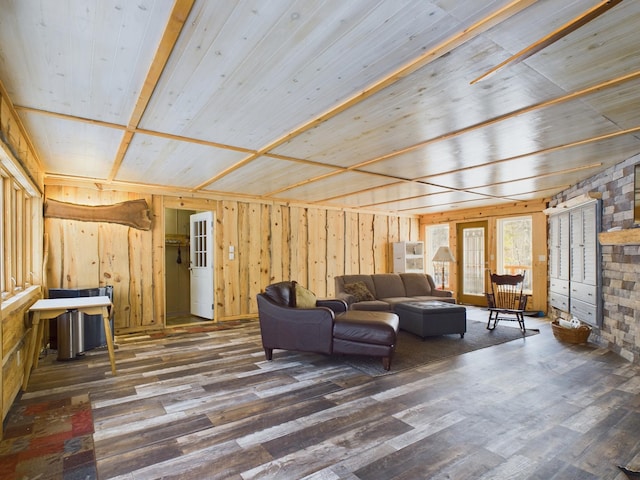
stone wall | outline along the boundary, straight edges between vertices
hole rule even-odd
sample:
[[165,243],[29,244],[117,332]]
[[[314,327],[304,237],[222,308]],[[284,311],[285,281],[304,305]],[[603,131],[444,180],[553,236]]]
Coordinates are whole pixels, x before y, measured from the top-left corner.
[[[595,329],[590,339],[634,363],[640,363],[640,245],[602,245],[603,311],[603,329]],[[612,228],[619,227],[624,229],[633,228],[634,186],[634,166],[640,163],[640,154],[629,159],[564,191],[553,198],[549,206],[553,206],[585,193],[594,191],[602,193],[602,230],[606,231]]]

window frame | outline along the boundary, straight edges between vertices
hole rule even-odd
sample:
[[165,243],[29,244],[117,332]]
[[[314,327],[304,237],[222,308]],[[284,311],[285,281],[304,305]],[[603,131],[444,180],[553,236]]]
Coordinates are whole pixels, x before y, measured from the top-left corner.
[[9,164],[6,159],[0,156],[0,208],[2,219],[0,223],[0,248],[2,252],[0,259],[0,300],[4,301],[16,296],[41,280],[34,272],[39,251],[36,247],[37,233],[41,229],[35,224],[38,220],[38,209],[42,203],[40,194],[14,164]]
[[[520,216],[506,217],[496,219],[496,273],[501,274],[517,274],[525,270],[524,293],[532,294],[533,252],[533,217],[530,215],[518,215]],[[504,260],[505,255],[504,240],[504,226],[509,222],[522,221],[525,220],[529,222],[529,232],[530,236],[529,241],[530,250],[529,265],[519,265],[517,266],[526,268],[511,269],[507,271]]]

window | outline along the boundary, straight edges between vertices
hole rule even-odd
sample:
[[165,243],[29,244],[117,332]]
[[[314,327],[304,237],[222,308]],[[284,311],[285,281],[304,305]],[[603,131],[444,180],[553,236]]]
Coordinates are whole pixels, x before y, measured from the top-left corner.
[[[443,282],[442,275],[441,265],[434,265],[431,260],[440,246],[449,246],[449,224],[441,225],[426,226],[425,231],[426,245],[425,262],[427,266],[427,273],[431,275],[436,285],[442,285]],[[449,273],[448,266],[445,265],[445,272],[444,285],[449,287]]]
[[532,290],[532,218],[529,216],[515,217],[497,220],[497,273],[502,274],[517,274],[525,272],[524,290],[530,294]]
[[41,204],[30,186],[25,188],[22,183],[7,170],[0,168],[0,209],[2,213],[2,222],[0,222],[0,246],[2,253],[0,260],[0,289],[3,300],[27,288],[34,282],[33,233],[34,226],[33,219],[37,209]]

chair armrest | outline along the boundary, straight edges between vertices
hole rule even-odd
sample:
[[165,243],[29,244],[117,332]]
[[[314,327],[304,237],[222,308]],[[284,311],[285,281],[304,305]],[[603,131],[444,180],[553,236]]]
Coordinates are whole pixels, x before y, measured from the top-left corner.
[[431,296],[442,297],[453,297],[453,293],[452,291],[444,290],[433,289],[431,293]]
[[352,304],[356,302],[356,299],[354,295],[344,292],[339,292],[335,295],[337,299],[345,302],[347,306],[347,309]]
[[260,328],[264,348],[295,350],[322,353],[331,353],[333,341],[333,327],[335,315],[331,309],[326,307],[316,307],[307,309],[287,307],[276,304],[262,294],[257,294]]
[[339,313],[346,312],[348,308],[347,302],[343,300],[339,299],[321,299],[316,301],[316,307],[326,307],[331,309],[335,313]]

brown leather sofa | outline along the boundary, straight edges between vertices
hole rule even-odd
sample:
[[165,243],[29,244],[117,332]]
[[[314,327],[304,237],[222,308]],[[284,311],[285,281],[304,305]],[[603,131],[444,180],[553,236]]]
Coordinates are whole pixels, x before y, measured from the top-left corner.
[[382,357],[383,365],[386,370],[390,370],[391,360],[397,343],[398,315],[388,312],[348,312],[346,302],[337,299],[317,300],[315,308],[297,308],[295,298],[295,282],[286,281],[270,285],[257,298],[262,341],[267,361],[273,359],[273,349],[279,349],[329,354],[350,354]]
[[[388,273],[384,274],[364,274],[335,276],[336,297],[346,302],[350,310],[389,311],[393,311],[396,304],[406,302],[425,301],[436,300],[455,304],[456,302],[451,291],[437,289],[431,276],[427,274],[415,273]],[[366,286],[366,291],[362,294],[362,285]]]

